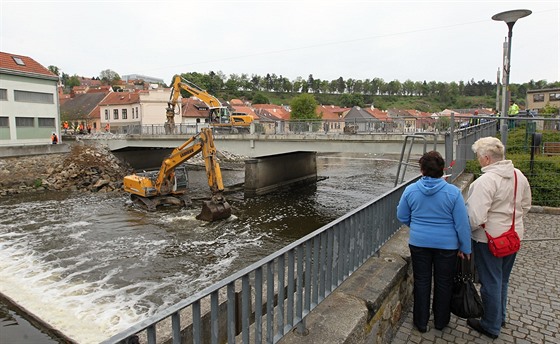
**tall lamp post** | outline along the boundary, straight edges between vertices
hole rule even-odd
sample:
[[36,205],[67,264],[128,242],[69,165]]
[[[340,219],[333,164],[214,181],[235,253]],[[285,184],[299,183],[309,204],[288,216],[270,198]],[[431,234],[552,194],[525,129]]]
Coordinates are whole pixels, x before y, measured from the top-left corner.
[[501,141],[505,147],[507,143],[507,134],[508,130],[507,121],[503,118],[508,115],[509,93],[508,94],[510,71],[511,45],[513,27],[517,20],[530,15],[532,11],[524,9],[514,10],[499,13],[492,16],[492,19],[498,21],[504,21],[508,26],[507,53],[505,52],[503,71],[503,85],[501,121]]

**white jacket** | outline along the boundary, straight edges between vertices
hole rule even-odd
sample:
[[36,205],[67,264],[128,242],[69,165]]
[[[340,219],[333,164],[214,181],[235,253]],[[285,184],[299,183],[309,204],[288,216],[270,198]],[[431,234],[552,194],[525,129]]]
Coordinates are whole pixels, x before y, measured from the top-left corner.
[[[473,240],[480,242],[487,242],[485,230],[493,237],[499,236],[511,228],[513,213],[514,187],[514,170],[516,171],[517,179],[516,213],[515,228],[519,236],[523,240],[524,227],[523,218],[529,211],[531,207],[531,190],[527,179],[519,170],[515,168],[510,160],[502,160],[489,165],[480,170],[484,173],[470,185],[467,200],[467,207]],[[485,228],[480,227],[484,224]]]

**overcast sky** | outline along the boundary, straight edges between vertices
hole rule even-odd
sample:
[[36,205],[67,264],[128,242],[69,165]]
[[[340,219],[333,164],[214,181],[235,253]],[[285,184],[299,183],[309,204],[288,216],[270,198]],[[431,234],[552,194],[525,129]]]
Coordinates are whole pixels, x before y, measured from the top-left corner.
[[495,82],[498,69],[502,70],[503,46],[508,31],[505,23],[492,20],[493,14],[516,9],[529,9],[533,14],[516,22],[513,32],[510,83],[523,83],[532,80],[560,81],[560,1],[494,1],[479,0],[459,1],[299,0],[221,0],[144,1],[140,0],[95,0],[83,1],[0,0],[0,51],[28,56],[45,66],[54,65],[66,74],[92,77],[109,68],[121,75],[140,74],[160,78],[169,84],[174,74],[190,72],[236,74],[281,75],[292,80],[299,76],[306,79],[310,73],[315,79],[330,80],[339,78],[399,80],[456,82],[485,80]]

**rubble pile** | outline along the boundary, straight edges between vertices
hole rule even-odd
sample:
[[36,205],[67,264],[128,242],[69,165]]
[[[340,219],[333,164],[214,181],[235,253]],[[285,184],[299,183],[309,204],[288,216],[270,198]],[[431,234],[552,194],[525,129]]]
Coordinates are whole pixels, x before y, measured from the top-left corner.
[[[55,154],[19,157],[13,157],[0,159],[0,196],[29,192],[50,190],[63,191],[108,192],[122,189],[122,183],[124,176],[134,173],[133,169],[114,156],[107,147],[100,145],[86,145],[80,142],[73,145],[70,152],[66,154]],[[243,161],[248,157],[236,155],[225,151],[217,151],[217,157],[223,169],[243,169]],[[204,170],[204,162],[201,153],[188,161],[189,165],[197,165]]]
[[56,154],[45,156],[37,156],[0,159],[0,196],[38,190],[108,192],[121,189],[123,177],[132,173],[132,169],[117,158],[105,147],[94,145],[73,145],[70,152],[66,154]]
[[[245,160],[250,159],[246,156],[240,155],[225,151],[217,150],[216,157],[222,169],[233,169],[242,168]],[[205,163],[202,154],[198,154],[190,159],[186,163],[189,165],[199,166],[203,170]]]

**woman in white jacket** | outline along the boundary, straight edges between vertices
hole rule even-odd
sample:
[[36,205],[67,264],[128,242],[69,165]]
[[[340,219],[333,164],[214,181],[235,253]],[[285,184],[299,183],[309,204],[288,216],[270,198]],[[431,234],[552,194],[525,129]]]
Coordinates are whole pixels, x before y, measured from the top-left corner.
[[[477,331],[493,339],[497,338],[500,333],[500,327],[505,327],[508,285],[509,279],[515,259],[516,253],[500,258],[494,257],[488,248],[486,232],[493,237],[497,237],[509,230],[512,224],[514,210],[515,206],[515,229],[522,240],[524,231],[523,218],[531,208],[531,190],[527,179],[520,170],[516,169],[511,160],[505,160],[504,147],[499,139],[492,137],[486,137],[478,140],[473,144],[472,149],[476,154],[483,174],[470,185],[468,193],[467,206],[473,241],[472,246],[474,258],[481,286],[481,295],[484,307],[484,316],[480,319],[468,319],[467,324]],[[517,193],[514,206],[514,199],[515,175],[517,176]]]

